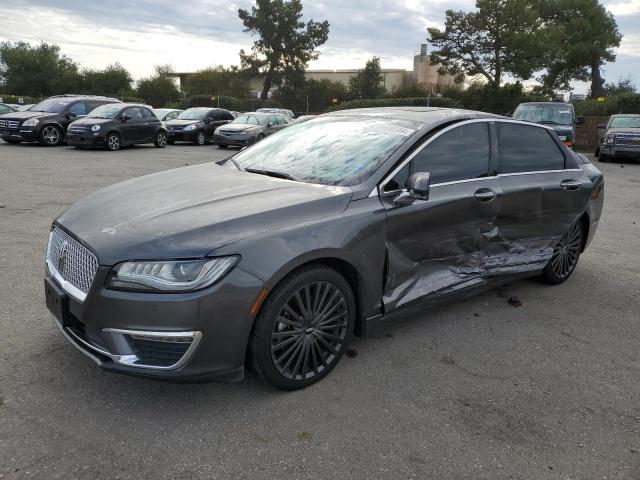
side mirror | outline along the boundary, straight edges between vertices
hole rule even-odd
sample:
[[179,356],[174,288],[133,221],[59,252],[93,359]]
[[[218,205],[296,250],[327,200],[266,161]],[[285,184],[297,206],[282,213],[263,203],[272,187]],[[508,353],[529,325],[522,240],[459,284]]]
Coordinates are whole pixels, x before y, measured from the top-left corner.
[[576,119],[576,125],[584,125],[585,123],[585,117],[583,116],[578,116]]
[[273,127],[274,123],[272,122],[268,122],[267,125],[268,129],[269,128]]
[[74,118],[78,117],[78,114],[74,112],[69,112],[65,115],[69,118]]
[[602,130],[606,128],[606,125],[604,124],[598,124],[597,127],[598,130]]
[[426,172],[417,172],[408,178],[405,184],[406,190],[401,193],[394,199],[394,203],[396,206],[400,206],[412,204],[416,200],[428,200],[430,188],[430,173]]
[[124,114],[120,117],[122,121],[126,123],[126,122],[132,118],[130,115]]

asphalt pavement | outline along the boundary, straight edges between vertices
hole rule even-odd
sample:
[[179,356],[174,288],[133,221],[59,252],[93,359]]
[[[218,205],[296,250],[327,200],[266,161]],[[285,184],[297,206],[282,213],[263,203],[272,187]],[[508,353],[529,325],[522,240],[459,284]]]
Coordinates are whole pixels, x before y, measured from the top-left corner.
[[[211,146],[136,147],[113,153],[23,145],[0,144],[0,479],[300,479],[640,479],[640,162],[596,164],[605,174],[605,206],[599,230],[570,281],[555,288],[527,279],[403,319],[371,339],[355,339],[349,352],[326,380],[302,391],[283,393],[262,385],[251,375],[239,384],[172,384],[104,372],[64,340],[47,313],[43,292],[43,260],[50,221],[70,204],[97,189],[138,175],[225,158],[230,153]],[[507,301],[513,296],[522,301],[518,308]]]

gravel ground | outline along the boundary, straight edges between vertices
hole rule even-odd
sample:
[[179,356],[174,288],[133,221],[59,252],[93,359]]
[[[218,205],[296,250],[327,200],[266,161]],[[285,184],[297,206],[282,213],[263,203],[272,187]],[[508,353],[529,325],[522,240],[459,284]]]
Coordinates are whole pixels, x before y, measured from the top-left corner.
[[[284,393],[267,388],[250,376],[242,383],[178,385],[117,375],[103,371],[66,342],[49,319],[43,297],[43,256],[50,221],[72,202],[101,187],[142,174],[223,158],[229,154],[214,147],[173,146],[163,150],[140,147],[112,153],[0,143],[0,327],[0,479],[240,479],[244,478],[527,479],[640,479],[640,248],[640,163],[598,164],[607,177],[605,209],[597,236],[569,282],[553,288],[528,279],[400,321],[374,338],[354,340],[353,350],[324,381],[303,391]],[[516,295],[523,305],[515,308],[506,301]]]

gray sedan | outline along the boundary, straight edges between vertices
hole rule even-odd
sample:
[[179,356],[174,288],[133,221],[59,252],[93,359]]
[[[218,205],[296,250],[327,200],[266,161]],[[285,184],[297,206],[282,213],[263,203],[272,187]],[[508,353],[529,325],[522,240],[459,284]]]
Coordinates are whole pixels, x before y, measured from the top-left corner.
[[238,116],[230,123],[216,129],[214,136],[214,142],[221,148],[226,148],[229,146],[237,146],[242,147],[253,144],[274,133],[286,127],[290,124],[290,120],[285,116],[277,114],[246,113]]

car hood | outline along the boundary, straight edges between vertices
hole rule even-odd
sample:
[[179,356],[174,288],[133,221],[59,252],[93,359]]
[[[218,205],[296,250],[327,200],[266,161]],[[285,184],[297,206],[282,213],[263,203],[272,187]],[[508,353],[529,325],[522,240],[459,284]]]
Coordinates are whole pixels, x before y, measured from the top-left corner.
[[228,124],[218,128],[218,130],[221,130],[233,132],[241,132],[249,130],[258,129],[262,129],[263,127],[258,125],[246,124]]
[[201,123],[197,120],[182,120],[174,119],[169,121],[165,122],[166,127],[185,127],[189,125]]
[[623,128],[611,128],[607,129],[607,133],[610,134],[623,134],[636,135],[640,136],[640,128],[632,128],[627,127]]
[[42,112],[32,111],[14,111],[12,112],[8,112],[4,114],[0,115],[0,118],[9,118],[22,121],[30,118],[34,118],[38,117],[38,118],[61,115],[57,113]]
[[352,195],[351,188],[326,186],[290,181],[236,170],[214,164],[204,164],[163,172],[133,179],[100,190],[73,205],[57,219],[57,223],[84,242],[96,252],[100,265],[112,265],[124,260],[140,259],[191,258],[201,257],[226,244],[271,230],[338,213],[345,209]]
[[114,118],[109,119],[105,118],[83,118],[74,121],[68,125],[69,127],[76,126],[85,126],[102,125],[106,123],[113,122]]
[[560,125],[546,124],[545,126],[551,127],[560,137],[560,135],[571,136],[573,133],[573,129],[571,126],[565,125]]

